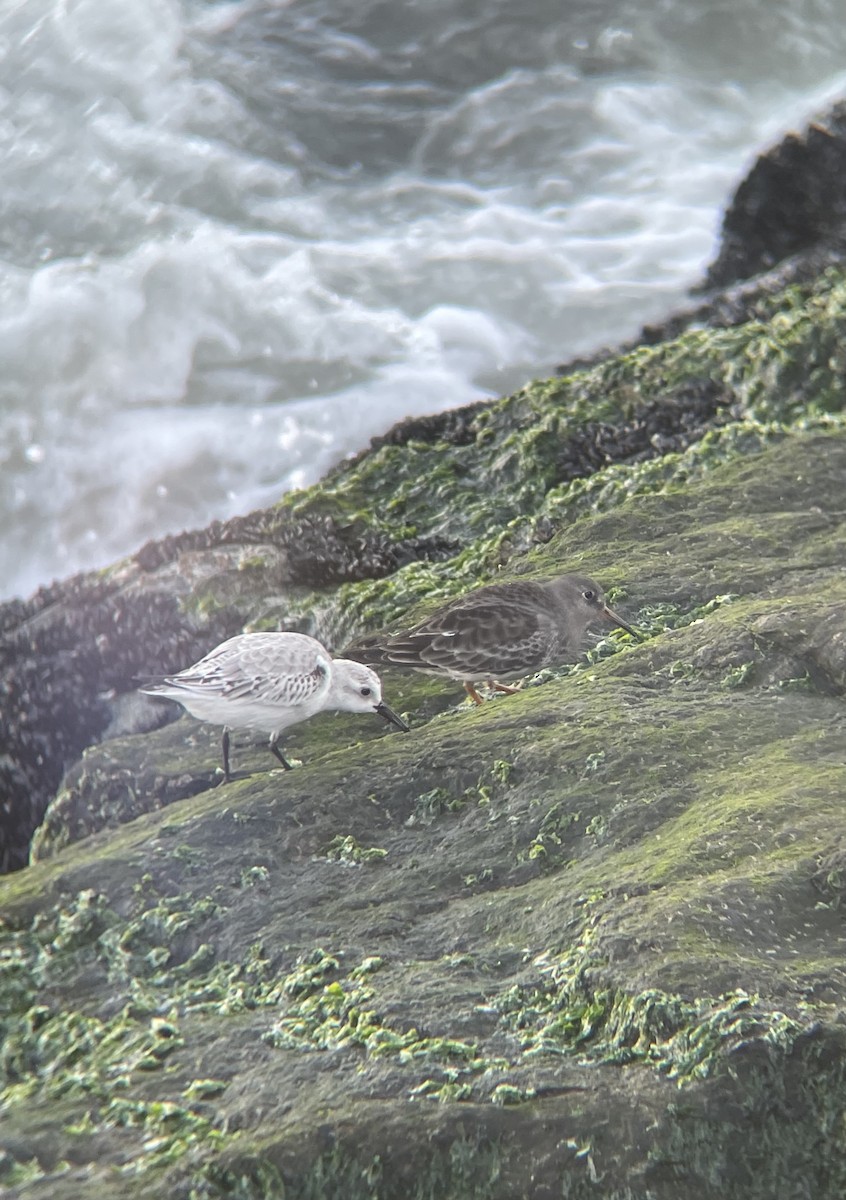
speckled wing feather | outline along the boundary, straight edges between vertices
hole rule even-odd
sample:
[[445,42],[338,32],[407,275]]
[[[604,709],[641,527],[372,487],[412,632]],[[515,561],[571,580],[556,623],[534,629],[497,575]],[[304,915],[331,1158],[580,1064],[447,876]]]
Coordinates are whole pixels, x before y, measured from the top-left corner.
[[318,643],[304,636],[295,643],[292,638],[286,639],[282,653],[275,634],[249,634],[233,638],[217,647],[195,665],[163,681],[162,691],[177,699],[179,691],[214,698],[259,700],[266,704],[301,705],[326,688],[331,669],[329,660]]
[[382,660],[469,681],[516,678],[540,669],[555,659],[561,648],[560,631],[544,590],[534,583],[491,585],[459,599],[409,631],[389,639],[380,646]]

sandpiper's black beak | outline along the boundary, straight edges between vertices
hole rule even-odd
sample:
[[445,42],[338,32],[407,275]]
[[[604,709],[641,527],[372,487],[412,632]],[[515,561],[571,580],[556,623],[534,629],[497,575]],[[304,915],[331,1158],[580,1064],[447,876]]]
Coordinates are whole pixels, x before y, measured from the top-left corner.
[[391,723],[404,732],[408,732],[410,728],[386,703],[382,702],[375,706],[375,712],[386,721]]
[[634,637],[640,640],[641,635],[634,629],[624,621],[606,604],[603,608],[602,612],[606,619],[615,625],[623,629]]

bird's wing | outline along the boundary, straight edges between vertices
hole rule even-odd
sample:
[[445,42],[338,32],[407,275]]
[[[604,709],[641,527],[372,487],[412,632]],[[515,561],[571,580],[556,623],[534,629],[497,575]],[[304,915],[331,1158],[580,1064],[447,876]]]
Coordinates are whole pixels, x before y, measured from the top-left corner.
[[509,589],[502,592],[492,587],[484,593],[475,593],[456,601],[409,631],[391,638],[382,646],[385,661],[451,675],[456,678],[471,680],[514,677],[539,669],[545,664],[556,636],[557,628],[552,616]]
[[233,639],[218,646],[196,664],[165,680],[167,694],[175,698],[182,692],[229,699],[256,699],[268,704],[296,705],[305,703],[328,688],[331,675],[331,663],[324,649],[310,637],[282,642],[274,640],[277,635],[252,634]]

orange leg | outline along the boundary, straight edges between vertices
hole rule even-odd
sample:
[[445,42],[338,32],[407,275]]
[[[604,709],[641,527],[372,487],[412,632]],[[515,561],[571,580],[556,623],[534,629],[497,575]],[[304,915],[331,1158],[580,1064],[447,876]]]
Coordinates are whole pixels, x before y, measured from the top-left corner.
[[464,687],[470,697],[472,698],[476,705],[480,705],[484,702],[483,697],[479,695],[472,681],[464,681]]
[[520,687],[507,685],[495,680],[488,680],[487,682],[489,687],[493,690],[507,694],[514,694],[520,691]]

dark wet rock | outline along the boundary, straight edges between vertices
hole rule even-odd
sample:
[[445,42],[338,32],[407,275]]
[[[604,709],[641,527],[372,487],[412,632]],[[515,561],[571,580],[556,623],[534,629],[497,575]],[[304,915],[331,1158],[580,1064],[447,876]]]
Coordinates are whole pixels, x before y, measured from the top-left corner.
[[402,446],[414,440],[431,444],[439,442],[455,446],[468,445],[476,440],[478,429],[476,418],[487,407],[483,401],[438,413],[406,419],[396,424],[385,434],[371,439],[371,449],[376,450],[385,445]]
[[115,828],[143,814],[160,810],[175,802],[208,791],[221,781],[214,766],[215,758],[210,752],[205,765],[197,764],[193,771],[186,770],[184,765],[169,775],[123,756],[110,744],[97,752],[89,751],[65,776],[61,788],[36,832],[31,851],[31,860],[38,861],[43,845],[50,855],[58,853],[62,847],[101,829]]
[[561,444],[556,455],[555,469],[551,482],[556,485],[591,475],[599,469],[616,462],[636,464],[668,454],[681,452],[702,438],[705,433],[730,420],[730,408],[734,398],[717,380],[705,378],[647,403],[634,406],[630,419],[616,423],[588,422],[583,429]]
[[455,544],[443,539],[409,538],[393,540],[356,522],[340,522],[331,515],[316,515],[297,520],[274,509],[266,509],[224,522],[214,522],[204,530],[188,532],[148,543],[134,556],[138,566],[147,572],[171,562],[187,552],[210,551],[223,546],[237,547],[242,553],[245,547],[254,546],[258,554],[272,554],[272,562],[264,563],[269,584],[321,587],[388,574],[407,563],[421,559],[442,559],[455,552]]
[[239,620],[234,612],[216,612],[200,621],[182,612],[177,585],[172,577],[159,587],[130,568],[119,567],[105,573],[80,576],[40,591],[28,604],[14,607],[15,622],[7,617],[0,647],[0,687],[3,697],[3,753],[0,759],[0,793],[4,797],[0,825],[0,862],[4,871],[20,867],[27,862],[29,842],[64,774],[90,745],[99,740],[112,719],[111,694],[131,690],[135,676],[163,668],[167,661],[190,659],[236,629]]
[[707,272],[706,287],[723,288],[773,268],[778,263],[824,245],[834,245],[841,254],[846,248],[846,102],[840,102],[801,134],[788,134],[777,146],[760,156],[736,193],[724,217],[719,255]]

